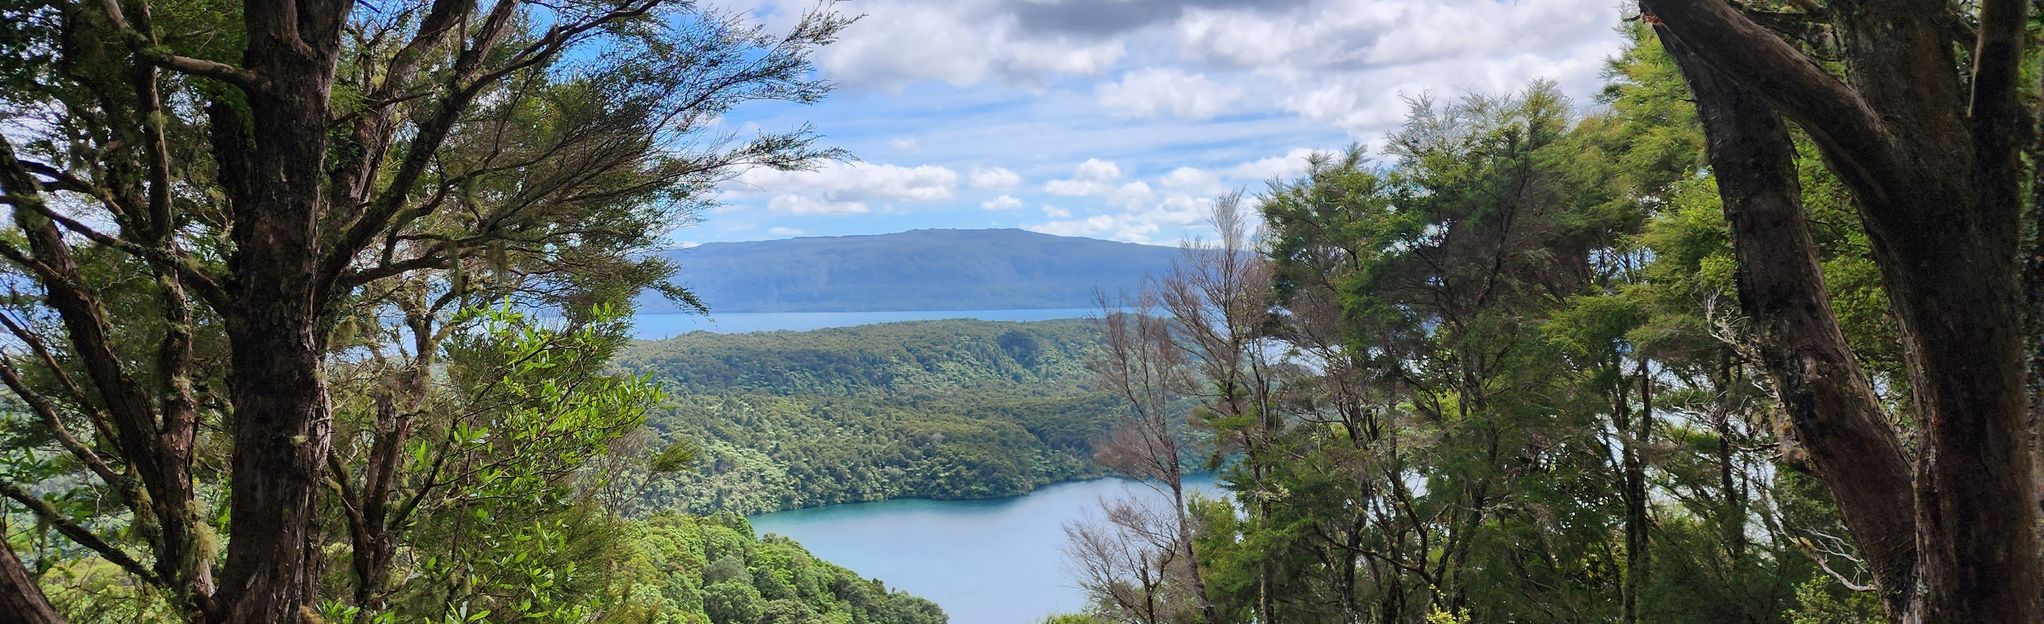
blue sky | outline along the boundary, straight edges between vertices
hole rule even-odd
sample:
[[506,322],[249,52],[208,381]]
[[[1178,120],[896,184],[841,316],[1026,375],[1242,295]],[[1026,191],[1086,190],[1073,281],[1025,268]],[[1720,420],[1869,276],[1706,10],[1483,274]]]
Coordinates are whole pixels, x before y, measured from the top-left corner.
[[[1213,198],[1232,189],[1261,190],[1269,179],[1297,174],[1311,151],[1373,144],[1397,125],[1411,96],[1513,91],[1533,79],[1552,79],[1586,107],[1600,84],[1604,61],[1620,49],[1621,4],[1604,0],[857,0],[840,4],[844,12],[865,15],[837,44],[818,52],[818,72],[839,87],[824,103],[807,106],[760,104],[736,109],[720,122],[740,132],[813,125],[830,145],[848,149],[859,159],[804,172],[750,171],[719,190],[724,205],[674,236],[678,244],[888,232],[919,228],[1017,227],[1056,234],[1167,244],[1198,233]],[[751,0],[727,5],[774,28],[814,5],[812,0]]]

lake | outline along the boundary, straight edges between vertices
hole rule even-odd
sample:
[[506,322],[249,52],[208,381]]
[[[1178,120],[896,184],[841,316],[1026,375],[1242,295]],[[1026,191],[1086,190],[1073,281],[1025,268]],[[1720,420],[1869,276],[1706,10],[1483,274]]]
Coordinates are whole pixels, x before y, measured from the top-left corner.
[[[1085,596],[1075,585],[1065,559],[1063,526],[1070,521],[1099,517],[1097,500],[1133,494],[1166,500],[1165,495],[1141,483],[1115,478],[1052,485],[1020,497],[971,501],[900,500],[831,506],[765,514],[750,518],[757,533],[790,536],[819,557],[940,604],[954,624],[1038,624],[1046,615],[1083,609]],[[1220,492],[1212,477],[1188,478],[1187,485],[1215,497]]]
[[640,314],[635,317],[634,336],[639,339],[657,340],[697,331],[720,333],[743,333],[784,330],[801,331],[881,323],[962,318],[997,321],[1034,321],[1098,316],[1097,308],[1059,308],[1055,309],[1019,309],[940,311],[817,312],[727,313],[714,313],[708,316],[679,313]]

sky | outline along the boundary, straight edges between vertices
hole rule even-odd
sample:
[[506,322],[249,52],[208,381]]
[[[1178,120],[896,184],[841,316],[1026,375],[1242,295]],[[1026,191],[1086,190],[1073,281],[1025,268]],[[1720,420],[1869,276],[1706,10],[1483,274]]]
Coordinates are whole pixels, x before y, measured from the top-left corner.
[[[1582,110],[1593,106],[1607,60],[1621,50],[1622,3],[1608,0],[853,0],[839,4],[841,11],[865,16],[814,58],[820,76],[838,86],[823,102],[810,105],[767,103],[742,106],[720,120],[740,134],[813,125],[825,144],[849,150],[857,159],[803,172],[750,171],[720,188],[721,205],[673,236],[678,244],[895,232],[923,228],[1010,228],[1132,242],[1172,244],[1201,232],[1214,198],[1232,190],[1261,192],[1270,180],[1298,175],[1311,152],[1376,145],[1401,122],[1412,98],[1516,91],[1535,79],[1555,80]],[[750,0],[724,6],[749,13],[770,28],[791,22],[816,0]]]

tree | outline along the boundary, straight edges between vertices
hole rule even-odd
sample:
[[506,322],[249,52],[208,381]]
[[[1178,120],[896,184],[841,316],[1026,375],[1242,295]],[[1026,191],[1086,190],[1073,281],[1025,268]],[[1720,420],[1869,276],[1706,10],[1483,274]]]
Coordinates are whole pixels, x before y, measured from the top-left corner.
[[[50,64],[9,65],[5,139],[0,141],[0,188],[14,218],[0,250],[18,290],[6,328],[26,352],[7,359],[2,379],[33,411],[76,473],[97,482],[142,529],[130,544],[95,537],[104,519],[77,520],[42,502],[31,487],[9,484],[7,495],[74,540],[171,595],[190,619],[223,622],[295,621],[316,599],[319,515],[335,421],[330,365],[345,358],[347,319],[376,314],[394,292],[465,302],[482,269],[531,278],[512,290],[537,293],[580,280],[585,298],[562,300],[564,309],[583,309],[656,281],[669,269],[635,253],[657,242],[659,227],[710,200],[707,188],[747,166],[798,168],[838,153],[816,147],[807,129],[742,138],[718,134],[709,123],[734,105],[755,99],[814,101],[828,88],[808,75],[808,54],[848,23],[825,8],[804,16],[789,32],[773,35],[736,17],[660,0],[525,2],[307,0],[239,3],[61,2],[20,10],[20,48],[55,57]],[[224,564],[208,551],[215,505],[227,514]],[[428,303],[409,310],[454,316],[466,306]],[[211,470],[210,448],[227,449],[224,470]],[[378,432],[402,449],[401,426]]]
[[[1785,12],[1745,10],[1727,3],[1644,0],[1639,4],[1694,91],[1739,260],[1741,304],[1759,327],[1769,370],[1802,444],[1828,485],[1870,566],[1890,615],[1900,621],[2031,622],[2044,616],[2044,574],[2038,560],[2036,489],[2027,416],[2023,267],[2023,156],[2033,140],[2020,82],[2028,3],[2006,0],[1980,1],[1977,11],[1907,2],[1797,3]],[[1917,424],[1913,451],[1905,446],[1838,328],[1810,245],[1786,120],[1806,132],[1852,193],[1898,323],[1908,366],[1906,420]],[[1818,36],[1788,36],[1761,26],[1761,21],[1808,25]],[[1844,79],[1834,76],[1817,54],[1843,58]]]
[[[1194,424],[1215,436],[1217,457],[1240,451],[1247,456],[1247,476],[1236,484],[1257,514],[1267,515],[1268,508],[1257,504],[1269,458],[1268,442],[1277,428],[1271,404],[1276,379],[1261,331],[1268,312],[1269,268],[1253,247],[1255,232],[1239,192],[1217,198],[1209,217],[1218,237],[1214,242],[1190,241],[1170,274],[1145,285],[1133,308],[1102,303],[1105,350],[1091,365],[1103,388],[1123,399],[1132,415],[1094,445],[1097,461],[1125,475],[1157,483],[1170,498],[1171,515],[1151,514],[1129,500],[1103,504],[1108,514],[1106,526],[1067,526],[1072,557],[1081,563],[1083,585],[1101,600],[1140,622],[1173,622],[1168,602],[1158,597],[1169,579],[1186,584],[1203,620],[1213,624],[1222,618],[1201,561],[1184,483],[1189,434],[1180,423]],[[1275,562],[1266,561],[1257,578],[1258,617],[1273,621]],[[1187,398],[1197,403],[1185,411]]]
[[[1253,247],[1257,233],[1240,192],[1217,197],[1208,220],[1218,237],[1210,242],[1196,240],[1185,243],[1185,256],[1159,284],[1159,296],[1172,321],[1178,348],[1184,350],[1196,381],[1189,391],[1199,403],[1194,413],[1197,423],[1220,442],[1218,455],[1240,453],[1243,461],[1234,485],[1243,496],[1245,506],[1258,516],[1269,516],[1267,475],[1273,461],[1271,443],[1280,425],[1273,403],[1278,378],[1270,357],[1275,345],[1263,334],[1269,314],[1270,273],[1268,263]],[[1276,560],[1265,558],[1257,575],[1256,614],[1261,621],[1276,621]]]
[[1073,579],[1095,604],[1096,611],[1112,615],[1113,619],[1131,624],[1169,624],[1189,619],[1187,598],[1178,584],[1184,577],[1186,545],[1182,542],[1176,520],[1167,512],[1157,510],[1157,501],[1129,497],[1100,503],[1104,515],[1100,520],[1067,523],[1064,529],[1067,540],[1064,550],[1075,574]]
[[1218,624],[1221,619],[1208,593],[1193,546],[1195,532],[1188,511],[1184,479],[1191,436],[1175,413],[1180,398],[1197,390],[1188,352],[1178,344],[1172,319],[1157,314],[1157,294],[1147,287],[1133,306],[1109,304],[1104,295],[1101,302],[1104,348],[1088,366],[1097,374],[1099,385],[1122,400],[1129,415],[1093,445],[1095,461],[1125,476],[1150,483],[1168,496],[1171,513],[1167,516],[1172,556],[1183,561],[1183,578],[1206,624]]

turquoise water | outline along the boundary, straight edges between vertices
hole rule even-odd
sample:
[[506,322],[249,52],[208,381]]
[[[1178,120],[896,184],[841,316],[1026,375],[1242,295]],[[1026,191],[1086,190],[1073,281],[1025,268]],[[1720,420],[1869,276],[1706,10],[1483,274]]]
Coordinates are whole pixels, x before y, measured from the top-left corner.
[[1096,308],[1064,308],[1060,309],[1017,309],[946,311],[820,312],[740,313],[714,313],[709,316],[676,313],[642,314],[635,317],[635,338],[656,340],[696,331],[720,333],[743,333],[784,330],[799,331],[892,322],[964,318],[1001,321],[1032,321],[1099,316]]
[[[1115,478],[1052,485],[1021,497],[974,501],[899,500],[831,506],[766,514],[750,518],[757,533],[792,537],[817,556],[940,604],[955,624],[1036,624],[1048,614],[1075,611],[1084,607],[1084,596],[1073,584],[1063,551],[1065,523],[1098,516],[1098,500],[1129,495],[1166,500],[1157,490],[1140,483]],[[1188,479],[1188,485],[1209,495],[1219,495],[1212,478]]]

